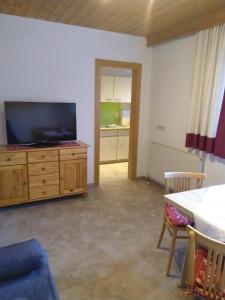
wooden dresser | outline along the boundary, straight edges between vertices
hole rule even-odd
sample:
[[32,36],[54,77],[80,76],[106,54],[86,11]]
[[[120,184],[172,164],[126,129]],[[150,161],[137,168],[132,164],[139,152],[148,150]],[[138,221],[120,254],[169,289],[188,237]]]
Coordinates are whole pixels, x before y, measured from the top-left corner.
[[87,145],[82,142],[74,141],[66,142],[59,146],[40,148],[30,148],[16,145],[0,146],[0,206],[4,206],[41,200],[75,194],[85,194],[87,191]]

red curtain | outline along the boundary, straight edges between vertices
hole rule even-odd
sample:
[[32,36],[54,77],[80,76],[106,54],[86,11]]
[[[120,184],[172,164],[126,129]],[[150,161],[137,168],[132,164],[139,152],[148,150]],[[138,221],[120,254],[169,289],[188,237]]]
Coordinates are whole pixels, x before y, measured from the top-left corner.
[[194,148],[199,150],[204,151],[208,153],[213,153],[215,142],[215,138],[210,138],[206,136],[201,136],[200,134],[188,133],[186,136],[186,141],[185,146],[188,147]]
[[225,92],[224,94],[220,115],[217,130],[216,137],[214,138],[210,138],[206,136],[201,136],[200,134],[188,133],[187,132],[185,146],[200,150],[200,151],[204,151],[207,153],[212,153],[220,157],[225,158]]

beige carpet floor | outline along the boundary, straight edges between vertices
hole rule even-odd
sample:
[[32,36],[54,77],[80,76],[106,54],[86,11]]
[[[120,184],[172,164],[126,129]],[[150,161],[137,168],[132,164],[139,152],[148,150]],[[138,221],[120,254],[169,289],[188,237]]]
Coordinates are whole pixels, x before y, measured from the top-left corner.
[[[48,252],[51,266],[61,298],[63,300],[162,300],[187,299],[180,296],[180,292],[176,285],[178,281],[178,276],[166,277],[165,273],[168,256],[168,250],[155,248],[161,224],[163,201],[161,188],[153,184],[147,184],[143,181],[132,182],[125,179],[104,182],[100,187],[91,187],[87,197],[76,197],[33,204],[0,209],[0,246],[32,238],[37,238]],[[163,246],[167,246],[169,241],[167,236],[163,242]],[[173,274],[177,271],[173,268]]]

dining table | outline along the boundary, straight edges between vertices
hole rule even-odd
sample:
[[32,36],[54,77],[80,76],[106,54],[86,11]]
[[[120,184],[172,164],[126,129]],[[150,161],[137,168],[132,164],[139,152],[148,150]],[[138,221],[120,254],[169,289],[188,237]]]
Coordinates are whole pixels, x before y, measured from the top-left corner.
[[[225,184],[220,185],[210,186],[207,187],[181,192],[164,195],[164,199],[166,203],[172,205],[179,211],[194,221],[196,229],[202,233],[212,238],[225,243]],[[186,278],[186,274],[187,254],[185,256],[183,264],[181,280],[180,285],[185,287]]]

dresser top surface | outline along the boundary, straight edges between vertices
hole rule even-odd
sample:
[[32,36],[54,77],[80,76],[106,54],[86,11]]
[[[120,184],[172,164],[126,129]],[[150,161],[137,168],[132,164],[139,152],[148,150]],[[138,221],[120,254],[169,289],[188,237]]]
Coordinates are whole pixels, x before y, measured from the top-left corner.
[[7,152],[12,152],[27,151],[25,152],[35,151],[54,150],[56,150],[68,148],[87,148],[88,146],[87,144],[81,141],[70,141],[68,142],[62,142],[60,145],[48,147],[40,147],[42,148],[36,147],[29,147],[22,145],[0,145],[0,153]]

